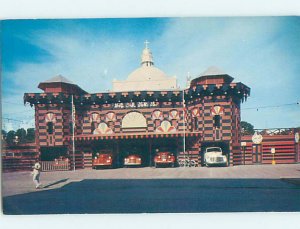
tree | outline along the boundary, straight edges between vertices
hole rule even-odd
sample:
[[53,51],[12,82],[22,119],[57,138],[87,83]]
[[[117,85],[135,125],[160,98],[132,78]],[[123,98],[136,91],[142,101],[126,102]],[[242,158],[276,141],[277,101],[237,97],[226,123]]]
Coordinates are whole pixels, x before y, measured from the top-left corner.
[[27,131],[26,138],[26,142],[34,142],[35,140],[35,129],[33,128],[28,128]]
[[16,133],[16,132],[12,130],[8,132],[6,138],[7,145],[8,144],[13,144],[15,139]]
[[[7,134],[6,131],[2,130],[2,140],[5,140],[7,144],[12,144],[21,143],[19,144],[26,143],[30,143],[35,142],[35,129],[33,128],[28,128],[27,131],[23,128],[21,128],[16,131],[9,131]],[[16,143],[16,139],[17,137],[17,141]]]
[[253,135],[255,131],[254,130],[254,126],[251,124],[245,121],[241,121],[241,131],[243,135]]

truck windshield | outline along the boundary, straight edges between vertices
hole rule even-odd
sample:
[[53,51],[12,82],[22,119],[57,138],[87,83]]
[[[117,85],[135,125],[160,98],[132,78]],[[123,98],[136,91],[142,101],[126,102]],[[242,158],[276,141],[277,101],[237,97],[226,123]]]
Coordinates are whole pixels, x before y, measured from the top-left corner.
[[217,147],[211,147],[213,148],[208,148],[207,147],[206,152],[222,152],[221,149],[222,148]]

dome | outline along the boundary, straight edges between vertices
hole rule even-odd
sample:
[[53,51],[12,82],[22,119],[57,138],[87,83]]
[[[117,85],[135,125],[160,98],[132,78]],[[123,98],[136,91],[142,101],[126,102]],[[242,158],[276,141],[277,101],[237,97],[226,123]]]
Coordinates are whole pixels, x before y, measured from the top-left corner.
[[173,90],[177,88],[177,81],[176,77],[170,77],[166,75],[163,71],[155,67],[154,66],[153,58],[151,50],[147,47],[149,42],[145,41],[146,47],[143,49],[141,57],[141,66],[129,74],[126,80],[122,81],[114,80],[113,83],[113,91],[125,91],[148,90]]
[[129,75],[127,79],[129,81],[147,81],[160,80],[164,80],[168,78],[168,76],[161,70],[153,66],[142,66],[138,68],[131,73]]

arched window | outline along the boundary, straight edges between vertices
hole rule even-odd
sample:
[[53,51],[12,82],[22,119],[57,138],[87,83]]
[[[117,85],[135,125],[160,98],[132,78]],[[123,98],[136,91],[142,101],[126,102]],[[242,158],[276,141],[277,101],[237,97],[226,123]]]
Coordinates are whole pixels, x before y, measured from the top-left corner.
[[220,115],[216,115],[213,117],[214,121],[214,127],[219,128],[220,128],[221,122],[220,124],[221,118],[220,120]]
[[45,115],[45,119],[47,131],[48,134],[53,134],[54,130],[54,123],[56,123],[56,117],[54,113],[50,112]]
[[99,114],[95,112],[91,114],[90,117],[91,129],[91,133],[94,133],[94,130],[97,129],[98,125],[100,122],[100,114]]
[[153,110],[152,116],[152,120],[161,120],[162,122],[163,118],[163,112],[159,110],[155,110],[154,112]]
[[129,112],[123,117],[122,122],[122,127],[123,129],[138,128],[147,128],[147,123],[146,119],[141,113],[137,112]]
[[54,127],[53,122],[47,122],[47,130],[48,134],[53,134],[53,131]]

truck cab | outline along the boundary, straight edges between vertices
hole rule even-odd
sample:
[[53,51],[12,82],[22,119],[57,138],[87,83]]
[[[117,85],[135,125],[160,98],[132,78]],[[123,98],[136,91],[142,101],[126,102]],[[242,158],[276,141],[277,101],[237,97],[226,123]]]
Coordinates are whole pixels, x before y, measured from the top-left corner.
[[228,166],[228,160],[226,155],[223,155],[222,149],[219,147],[208,147],[205,149],[204,158],[204,164],[207,166]]
[[92,161],[92,166],[94,169],[101,168],[109,167],[111,168],[113,167],[115,162],[114,159],[113,155],[111,151],[101,151],[97,153],[96,153]]
[[170,152],[164,151],[166,152],[157,152],[155,157],[154,158],[154,163],[155,167],[158,167],[160,165],[168,165],[172,167],[174,167],[175,163],[175,159],[176,161],[174,154]]

